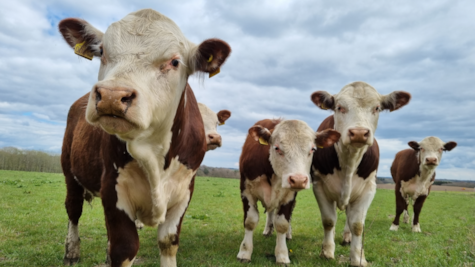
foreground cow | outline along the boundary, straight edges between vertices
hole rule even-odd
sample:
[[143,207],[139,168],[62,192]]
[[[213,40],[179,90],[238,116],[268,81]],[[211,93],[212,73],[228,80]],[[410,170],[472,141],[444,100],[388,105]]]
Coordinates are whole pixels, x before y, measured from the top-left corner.
[[319,126],[318,131],[329,128],[333,128],[342,134],[340,141],[332,147],[318,150],[314,153],[312,166],[313,190],[319,206],[324,230],[324,237],[321,255],[326,258],[333,259],[335,250],[334,233],[337,218],[336,207],[346,211],[347,218],[343,236],[343,243],[351,243],[350,255],[351,265],[356,266],[367,266],[362,247],[362,236],[366,214],[376,192],[376,174],[379,161],[379,148],[374,135],[377,126],[380,110],[396,110],[407,104],[410,99],[410,94],[402,91],[396,91],[386,95],[381,95],[372,87],[368,84],[363,82],[354,82],[343,87],[339,93],[332,96],[328,93],[323,91],[314,92],[311,97],[313,102],[322,109],[331,109],[335,114],[327,118]]
[[399,227],[399,217],[404,210],[404,222],[409,223],[408,206],[410,202],[413,206],[414,212],[412,227],[412,232],[421,232],[419,221],[419,217],[423,204],[430,192],[430,189],[435,179],[435,170],[441,161],[443,151],[450,151],[457,146],[457,143],[452,141],[445,143],[437,137],[425,137],[421,142],[412,141],[407,144],[413,149],[406,149],[397,153],[391,167],[391,174],[396,185],[395,189],[396,199],[396,216],[390,228],[393,231],[397,231]]
[[297,191],[309,188],[309,173],[312,156],[317,147],[327,147],[338,141],[340,134],[330,129],[315,133],[305,122],[294,120],[271,120],[267,119],[258,122],[250,129],[242,150],[240,165],[241,180],[240,185],[244,214],[244,221],[245,235],[240,247],[237,257],[240,261],[246,262],[250,261],[253,249],[253,232],[259,220],[259,214],[257,208],[257,201],[261,201],[267,213],[267,219],[265,235],[271,235],[274,227],[277,231],[277,240],[275,250],[276,263],[290,263],[286,242],[286,235],[288,231],[291,214],[294,207]]
[[77,52],[85,57],[95,56],[101,58],[98,81],[90,92],[74,103],[69,111],[61,159],[67,185],[66,207],[69,218],[69,230],[66,242],[65,264],[71,264],[79,260],[78,220],[82,212],[83,199],[94,195],[102,197],[108,236],[108,261],[111,266],[131,266],[140,247],[134,220],[138,219],[147,225],[158,226],[158,243],[160,250],[161,266],[175,266],[182,220],[193,192],[195,174],[206,152],[206,142],[203,123],[193,91],[187,84],[188,76],[197,71],[215,73],[230,53],[230,48],[223,40],[209,39],[197,46],[186,39],[174,22],[156,11],[147,9],[131,13],[121,20],[110,25],[104,34],[83,20],[70,18],[60,21],[59,28],[64,38]]
[[203,119],[204,126],[207,145],[207,151],[216,149],[217,147],[221,147],[222,140],[221,136],[217,131],[217,125],[223,125],[228,118],[230,118],[231,114],[230,110],[220,110],[217,114],[205,105],[201,103],[198,103],[199,108],[201,115]]

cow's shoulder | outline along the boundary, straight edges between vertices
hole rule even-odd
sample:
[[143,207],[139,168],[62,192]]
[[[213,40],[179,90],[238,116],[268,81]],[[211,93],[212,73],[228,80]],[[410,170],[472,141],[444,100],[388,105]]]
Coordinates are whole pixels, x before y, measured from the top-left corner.
[[[253,138],[252,136],[248,135],[245,141],[240,158],[240,162],[241,182],[246,179],[253,180],[260,176],[265,174],[270,184],[270,180],[274,172],[269,159],[270,155],[269,150],[270,149],[269,145],[262,145]],[[270,119],[266,119],[257,122],[253,125],[259,125],[264,127],[271,131],[275,128],[277,124],[282,121],[279,119],[272,120]]]
[[361,161],[356,172],[358,176],[364,178],[364,179],[368,178],[370,174],[377,170],[379,163],[379,147],[376,138],[374,138],[374,140],[373,145],[369,147],[363,156]]
[[[395,158],[391,167],[391,171],[393,175],[393,179],[397,179],[401,181],[407,181],[413,178],[417,175],[420,175],[420,172],[418,156],[418,152],[413,149],[405,149],[400,151],[396,154]],[[435,179],[435,173],[434,176]]]
[[172,138],[170,148],[165,158],[165,162],[164,169],[166,170],[169,166],[172,158],[178,157],[179,161],[190,169],[195,170],[199,167],[204,157],[206,150],[206,140],[203,122],[199,109],[199,107],[191,87],[187,84],[179,103],[172,128]]
[[[341,170],[338,157],[336,150],[334,146],[332,146],[325,148],[318,148],[313,155],[313,159],[312,164],[313,168],[319,171],[322,175],[333,174],[334,169]],[[329,128],[334,130],[334,119],[333,114],[324,120],[320,125],[316,131],[322,131]]]

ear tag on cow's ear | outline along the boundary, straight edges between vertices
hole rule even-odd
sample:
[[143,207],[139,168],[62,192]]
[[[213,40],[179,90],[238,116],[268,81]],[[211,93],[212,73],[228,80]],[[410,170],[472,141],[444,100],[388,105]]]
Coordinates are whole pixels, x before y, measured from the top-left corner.
[[219,72],[220,74],[220,68],[219,67],[214,71],[209,73],[209,78],[210,78],[218,74]]
[[225,122],[223,122],[221,123],[217,124],[220,126],[225,124]]
[[210,63],[213,59],[213,55],[211,54],[207,62]]
[[76,54],[89,60],[92,60],[93,56],[93,54],[91,51],[87,50],[87,46],[85,46],[83,45],[87,42],[85,40],[84,42],[76,44],[74,50],[75,54]]
[[261,137],[259,137],[259,140],[258,140],[261,145],[268,145],[268,142]]
[[321,149],[325,147],[322,146],[316,146]]
[[323,102],[321,105],[321,109],[326,110],[328,109]]

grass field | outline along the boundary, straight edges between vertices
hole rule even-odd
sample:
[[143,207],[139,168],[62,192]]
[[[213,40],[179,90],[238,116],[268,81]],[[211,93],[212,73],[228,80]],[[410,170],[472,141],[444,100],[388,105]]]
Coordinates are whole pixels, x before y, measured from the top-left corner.
[[[431,192],[422,211],[420,220],[422,233],[412,233],[409,225],[402,224],[397,233],[389,231],[395,208],[394,192],[390,190],[378,190],[367,217],[365,231],[364,244],[366,257],[372,266],[475,266],[475,193]],[[62,174],[56,174],[7,171],[0,171],[0,266],[61,266],[68,221],[64,206],[65,188]],[[242,223],[243,214],[239,193],[239,180],[199,177],[196,181],[195,192],[183,224],[179,251],[177,257],[178,266],[274,266],[275,233],[270,239],[262,236],[265,219],[262,207],[260,221],[254,235],[254,250],[251,264],[241,264],[235,259],[244,234]],[[339,211],[338,216],[335,260],[325,260],[319,257],[323,235],[318,206],[310,189],[298,194],[297,203],[292,220],[293,238],[288,244],[292,266],[348,266],[349,248],[340,246],[345,214]],[[105,262],[107,240],[101,203],[100,199],[95,199],[90,207],[86,202],[80,222],[81,250],[81,261],[77,266],[95,266]],[[156,239],[156,229],[145,228],[139,232],[141,245],[136,266],[159,266],[159,254]]]

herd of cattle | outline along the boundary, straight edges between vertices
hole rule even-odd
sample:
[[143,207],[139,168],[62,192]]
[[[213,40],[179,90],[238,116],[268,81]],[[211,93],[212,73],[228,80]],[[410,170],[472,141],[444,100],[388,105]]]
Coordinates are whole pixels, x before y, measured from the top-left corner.
[[[231,52],[229,45],[220,39],[208,39],[197,45],[188,41],[175,23],[156,11],[146,9],[131,13],[121,20],[110,25],[104,34],[84,20],[72,18],[61,20],[59,29],[66,42],[80,55],[87,58],[98,57],[101,61],[97,82],[89,93],[77,100],[72,106],[68,115],[61,160],[67,186],[66,206],[69,222],[65,248],[64,265],[72,265],[80,259],[80,244],[78,225],[84,200],[89,201],[94,197],[102,198],[108,237],[107,261],[110,266],[132,266],[139,247],[137,227],[144,225],[158,227],[158,243],[160,251],[160,266],[175,266],[182,220],[193,193],[196,172],[202,161],[206,151],[221,146],[221,137],[216,130],[216,126],[225,122],[232,114],[226,109],[216,114],[203,104],[198,103],[186,79],[195,72],[216,74]],[[403,91],[395,91],[387,95],[382,95],[365,82],[354,82],[343,87],[339,93],[333,95],[323,91],[314,92],[310,98],[318,108],[335,111],[319,125],[317,132],[304,122],[297,120],[263,119],[250,128],[242,150],[239,163],[241,176],[240,187],[243,206],[245,235],[236,258],[244,262],[250,261],[253,249],[253,232],[259,220],[258,201],[262,203],[267,215],[264,235],[269,236],[276,230],[275,258],[278,264],[290,264],[286,240],[293,237],[290,222],[298,190],[312,188],[320,210],[324,233],[321,256],[333,260],[335,248],[334,236],[337,216],[336,209],[345,210],[347,217],[342,242],[351,244],[350,257],[352,266],[367,266],[361,242],[366,214],[376,192],[376,174],[379,162],[379,146],[374,136],[380,112],[397,110],[409,103],[412,95]],[[396,216],[389,230],[398,231],[400,214],[404,211],[404,221],[409,222],[408,205],[413,202],[414,212],[412,231],[420,233],[419,214],[435,177],[435,170],[441,159],[442,151],[449,151],[456,146],[455,142],[444,142],[436,137],[428,137],[420,142],[409,141],[410,148],[397,153],[391,171],[396,187]]]

